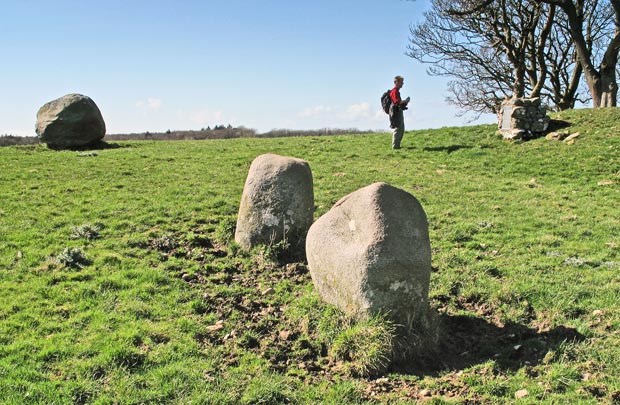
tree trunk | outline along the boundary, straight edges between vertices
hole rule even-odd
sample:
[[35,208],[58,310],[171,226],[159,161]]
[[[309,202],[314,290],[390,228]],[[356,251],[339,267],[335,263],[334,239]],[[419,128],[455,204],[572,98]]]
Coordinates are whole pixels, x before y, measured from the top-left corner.
[[578,63],[573,72],[569,85],[568,85],[564,96],[562,100],[561,104],[558,105],[559,110],[573,109],[575,104],[576,99],[576,95],[579,85],[583,70],[582,65]]
[[618,22],[620,15],[620,6],[616,8],[616,27],[615,34],[611,41],[601,62],[599,71],[600,73],[600,107],[615,107],[617,104],[617,95],[618,87],[616,79],[616,67],[618,63],[618,55],[620,48],[620,30],[618,27]]
[[517,64],[514,70],[515,79],[513,87],[513,97],[520,98],[524,97],[525,93],[525,69],[523,65]]
[[603,60],[600,65],[598,71],[594,66],[590,50],[583,32],[583,11],[584,3],[578,0],[576,4],[571,0],[536,0],[543,3],[554,4],[562,8],[568,17],[571,35],[575,44],[578,59],[583,68],[586,81],[591,94],[594,107],[616,107],[618,86],[617,87],[615,68],[617,64],[620,47],[620,0],[609,0],[614,9],[616,27],[614,35],[607,47]]
[[602,72],[599,82],[600,92],[599,103],[598,107],[615,107],[617,104],[617,95],[618,87],[616,82],[616,78],[615,69],[608,69],[608,71]]
[[593,105],[595,108],[604,107],[613,107],[617,106],[617,98],[618,86],[616,80],[616,72],[615,67],[617,58],[612,58],[612,60],[603,62],[599,71],[585,69],[586,80],[592,96]]

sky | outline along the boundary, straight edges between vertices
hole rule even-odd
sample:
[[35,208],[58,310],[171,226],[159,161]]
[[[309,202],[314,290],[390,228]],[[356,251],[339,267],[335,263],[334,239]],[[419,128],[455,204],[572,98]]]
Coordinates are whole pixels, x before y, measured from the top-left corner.
[[494,115],[487,115],[472,123],[472,115],[457,117],[458,110],[446,103],[447,79],[427,75],[425,66],[405,55],[411,24],[421,20],[429,0],[317,0],[301,2],[286,0],[105,0],[0,0],[0,133],[33,137],[37,110],[45,103],[70,93],[79,93],[92,97],[105,119],[108,134],[192,130],[219,125],[243,126],[265,132],[274,129],[356,128],[362,130],[389,130],[388,116],[381,111],[380,95],[393,86],[394,75],[404,76],[403,98],[411,96],[410,107],[405,116],[407,130],[496,122]]

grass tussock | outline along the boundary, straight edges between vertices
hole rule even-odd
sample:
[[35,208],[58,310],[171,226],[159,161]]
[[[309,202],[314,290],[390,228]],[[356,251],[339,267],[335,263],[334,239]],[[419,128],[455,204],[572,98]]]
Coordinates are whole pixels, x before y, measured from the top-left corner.
[[388,321],[382,317],[372,318],[347,325],[335,338],[330,347],[330,354],[338,361],[342,361],[344,370],[355,376],[369,376],[378,375],[386,371],[392,360],[396,328]]
[[90,224],[84,224],[79,226],[74,227],[71,237],[75,239],[79,239],[82,238],[90,241],[91,240],[99,239],[101,237],[100,233],[103,227],[99,224],[92,225]]
[[80,269],[89,264],[90,264],[90,261],[85,253],[82,249],[78,248],[65,248],[62,252],[55,256],[54,258],[57,263],[68,268]]

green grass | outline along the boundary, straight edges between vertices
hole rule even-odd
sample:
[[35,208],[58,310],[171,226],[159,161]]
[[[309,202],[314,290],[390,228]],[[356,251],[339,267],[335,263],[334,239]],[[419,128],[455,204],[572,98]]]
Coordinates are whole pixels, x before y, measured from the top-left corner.
[[[620,400],[620,115],[619,109],[569,111],[556,115],[582,134],[573,145],[539,139],[526,142],[507,142],[497,137],[493,125],[406,132],[401,151],[392,151],[388,134],[322,137],[166,142],[122,142],[92,153],[49,150],[42,145],[0,148],[0,403],[171,403],[232,404],[410,402],[429,397],[436,403],[509,403],[616,402]],[[358,324],[318,300],[304,263],[285,263],[277,246],[245,254],[230,240],[243,185],[252,158],[270,152],[309,160],[314,175],[316,216],[322,215],[342,196],[374,182],[385,181],[418,197],[428,215],[434,265],[430,295],[439,333],[437,346],[392,366],[387,374],[365,378],[357,375],[379,369],[392,344],[380,319]],[[516,401],[514,393],[525,388],[530,394]]]

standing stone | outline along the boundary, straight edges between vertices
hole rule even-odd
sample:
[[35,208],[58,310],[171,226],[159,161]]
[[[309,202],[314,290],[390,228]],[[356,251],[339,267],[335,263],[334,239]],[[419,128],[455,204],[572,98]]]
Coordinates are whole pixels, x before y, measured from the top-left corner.
[[385,183],[374,183],[344,197],[328,212],[317,220],[309,230],[306,245],[306,252],[312,280],[323,300],[338,307],[346,313],[363,318],[373,314],[386,313],[395,323],[410,329],[418,320],[422,320],[428,312],[428,296],[431,267],[431,251],[426,214],[417,199],[409,193]]
[[308,162],[300,159],[272,154],[265,154],[257,157],[252,163],[245,184],[240,205],[235,236],[235,241],[243,248],[248,250],[257,245],[276,243],[286,239],[292,249],[303,248],[307,232],[313,220],[314,200],[312,175]]
[[40,108],[37,114],[36,132],[42,142],[53,148],[65,148],[80,147],[92,145],[104,138],[106,130],[105,123],[98,107],[89,97],[78,94],[69,94],[47,103]]

